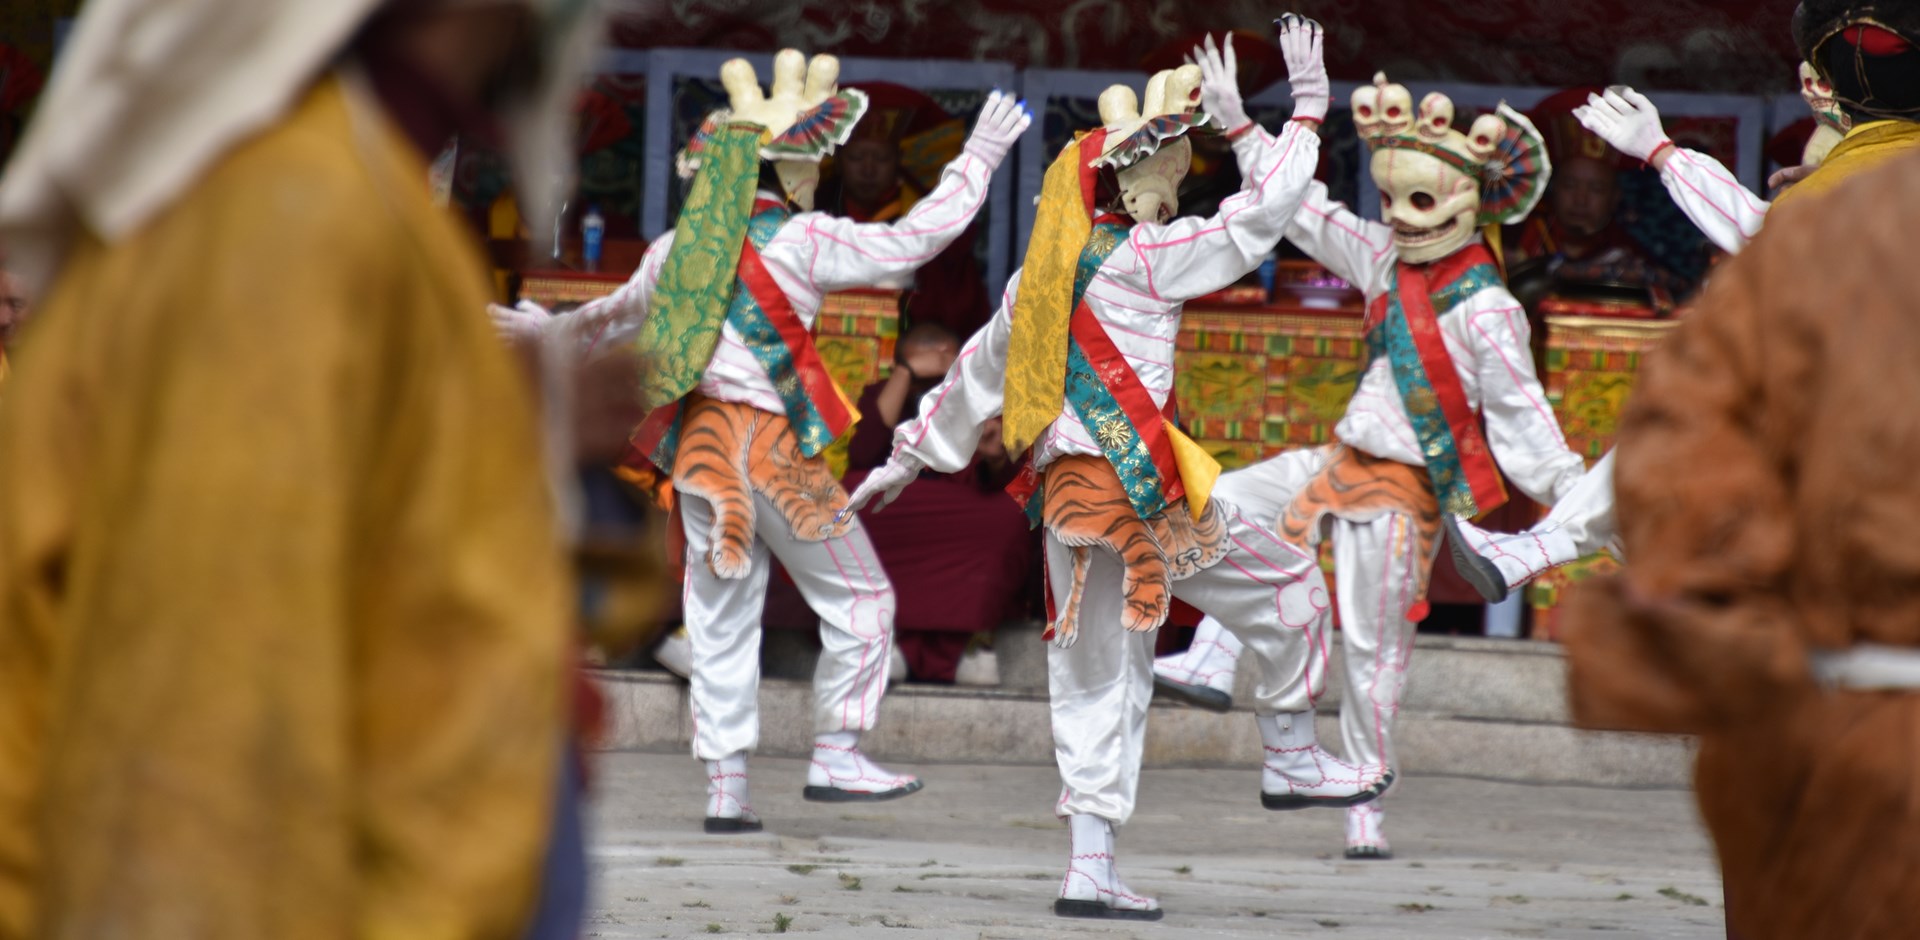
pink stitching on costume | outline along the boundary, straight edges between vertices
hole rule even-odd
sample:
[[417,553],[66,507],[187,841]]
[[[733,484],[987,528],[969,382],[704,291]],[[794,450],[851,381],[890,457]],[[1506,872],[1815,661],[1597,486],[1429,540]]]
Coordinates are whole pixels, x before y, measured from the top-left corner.
[[1735,181],[1715,171],[1713,163],[1696,159],[1692,153],[1686,150],[1676,147],[1675,156],[1704,175],[1717,181],[1740,194],[1745,202],[1743,208],[1755,215],[1764,218],[1768,210],[1768,204],[1759,198]]
[[[1510,331],[1519,339],[1518,333],[1512,329],[1511,313],[1522,308],[1513,307],[1476,314],[1470,324],[1490,345],[1505,367],[1514,385],[1543,419],[1557,441],[1564,447],[1565,439],[1549,408],[1534,396],[1518,369],[1507,355],[1505,348],[1499,343],[1480,325],[1479,316],[1497,313],[1505,314],[1505,319]],[[1483,392],[1483,408],[1487,397]],[[1539,384],[1536,377],[1534,384]]]

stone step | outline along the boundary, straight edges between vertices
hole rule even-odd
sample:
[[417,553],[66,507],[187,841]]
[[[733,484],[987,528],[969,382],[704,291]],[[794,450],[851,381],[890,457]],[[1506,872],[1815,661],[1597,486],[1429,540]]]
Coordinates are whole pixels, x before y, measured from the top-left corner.
[[[1512,675],[1547,671],[1535,661],[1559,662],[1549,654],[1452,648],[1455,641],[1434,646],[1424,670],[1440,672],[1428,683],[1453,691],[1421,699],[1422,703],[1455,704],[1453,711],[1404,708],[1396,725],[1395,744],[1404,773],[1477,776],[1506,781],[1622,787],[1684,787],[1690,776],[1692,744],[1687,738],[1580,731],[1557,722],[1478,717],[1488,711],[1528,712]],[[880,760],[908,764],[923,762],[1052,763],[1050,717],[1044,693],[1018,689],[972,689],[908,684],[890,690],[877,728],[863,739],[863,748]],[[1151,712],[1145,762],[1148,767],[1248,767],[1250,788],[1262,752],[1251,712],[1215,714],[1157,702]],[[685,750],[690,747],[691,721],[685,684],[660,672],[612,671],[600,674],[612,714],[609,748],[619,750]],[[763,679],[760,695],[761,754],[798,757],[809,753],[812,737],[812,693],[804,680]],[[1339,742],[1336,710],[1327,702],[1317,727],[1323,742]],[[1492,705],[1471,693],[1484,688]]]
[[[1566,724],[1568,719],[1564,658],[1559,645],[1525,640],[1418,635],[1402,710],[1462,719]],[[1045,692],[1047,684],[1046,649],[1039,624],[1006,627],[996,635],[995,646],[1003,690]],[[802,680],[812,675],[817,656],[809,638],[791,632],[769,631],[764,640],[763,675]],[[1319,704],[1328,711],[1338,706],[1344,687],[1344,656],[1339,632],[1334,630],[1325,694]],[[1250,702],[1259,677],[1251,659],[1243,657],[1236,678],[1235,702]]]

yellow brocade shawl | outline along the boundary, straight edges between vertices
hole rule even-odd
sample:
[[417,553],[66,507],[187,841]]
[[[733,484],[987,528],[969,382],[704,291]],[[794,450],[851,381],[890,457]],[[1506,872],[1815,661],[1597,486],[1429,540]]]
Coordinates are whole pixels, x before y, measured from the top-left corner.
[[193,937],[202,940],[522,938],[534,903],[563,748],[571,604],[527,380],[486,319],[487,272],[471,236],[429,201],[426,164],[367,96],[328,78],[275,123],[234,147],[142,228],[111,244],[78,238],[33,325],[32,349],[0,397],[0,938]]
[[1073,290],[1079,258],[1092,232],[1092,219],[1086,207],[1081,178],[1083,159],[1077,137],[1056,159],[1046,172],[1014,307],[1004,391],[1004,431],[1011,454],[1026,450],[1060,414],[1063,405]]
[[1920,123],[1901,121],[1881,121],[1856,128],[1837,144],[1815,171],[1780,194],[1773,202],[1773,208],[1799,200],[1823,195],[1858,175],[1871,171],[1891,160],[1920,150]]

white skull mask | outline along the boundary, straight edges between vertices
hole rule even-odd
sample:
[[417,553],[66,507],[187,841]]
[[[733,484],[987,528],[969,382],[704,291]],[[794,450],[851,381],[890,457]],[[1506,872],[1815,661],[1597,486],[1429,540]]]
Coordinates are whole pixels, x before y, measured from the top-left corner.
[[1178,213],[1178,190],[1191,165],[1191,143],[1183,137],[1163,146],[1156,153],[1118,172],[1117,180],[1122,196],[1122,209],[1138,223],[1163,223],[1172,220]]
[[1393,236],[1401,261],[1420,265],[1443,258],[1465,246],[1475,233],[1475,221],[1480,205],[1479,182],[1436,157],[1416,150],[1380,148],[1371,157],[1371,172],[1381,195],[1383,219],[1393,228]]
[[1144,103],[1125,85],[1112,85],[1099,97],[1099,112],[1108,134],[1103,154],[1094,161],[1095,165],[1116,167],[1122,210],[1141,224],[1169,222],[1178,212],[1178,190],[1192,163],[1191,143],[1186,139],[1184,126],[1154,131],[1155,124],[1173,116],[1192,115],[1200,96],[1201,70],[1194,64],[1153,74],[1146,87]]
[[1508,126],[1498,115],[1482,115],[1465,135],[1453,129],[1454,109],[1451,101],[1439,93],[1429,94],[1414,111],[1408,91],[1378,75],[1373,86],[1364,86],[1352,96],[1356,129],[1373,145],[1370,170],[1382,197],[1383,218],[1392,228],[1399,259],[1418,265],[1446,258],[1469,243],[1474,236],[1482,199],[1481,181],[1474,172],[1493,156]]

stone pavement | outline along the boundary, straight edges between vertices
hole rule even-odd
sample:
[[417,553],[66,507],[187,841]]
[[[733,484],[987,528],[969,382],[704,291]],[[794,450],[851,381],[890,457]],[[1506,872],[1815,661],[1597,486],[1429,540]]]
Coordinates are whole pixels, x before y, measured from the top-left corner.
[[1059,783],[1051,766],[923,765],[924,793],[882,804],[814,805],[799,799],[806,763],[789,759],[755,759],[753,800],[769,831],[750,836],[707,836],[700,831],[704,782],[699,763],[680,753],[613,752],[598,755],[594,861],[597,893],[586,936],[606,938],[677,938],[789,932],[828,938],[1019,940],[1046,938],[1237,938],[1724,937],[1720,883],[1688,792],[1673,790],[1632,790],[1530,785],[1436,776],[1407,777],[1388,799],[1392,861],[1360,863],[1341,859],[1343,813],[1328,809],[1273,814],[1258,807],[1256,770],[1149,770],[1143,779],[1139,811],[1120,836],[1121,871],[1133,889],[1158,897],[1169,914],[1158,925],[1061,920],[1050,914],[1067,847],[1065,828],[1050,816]]

